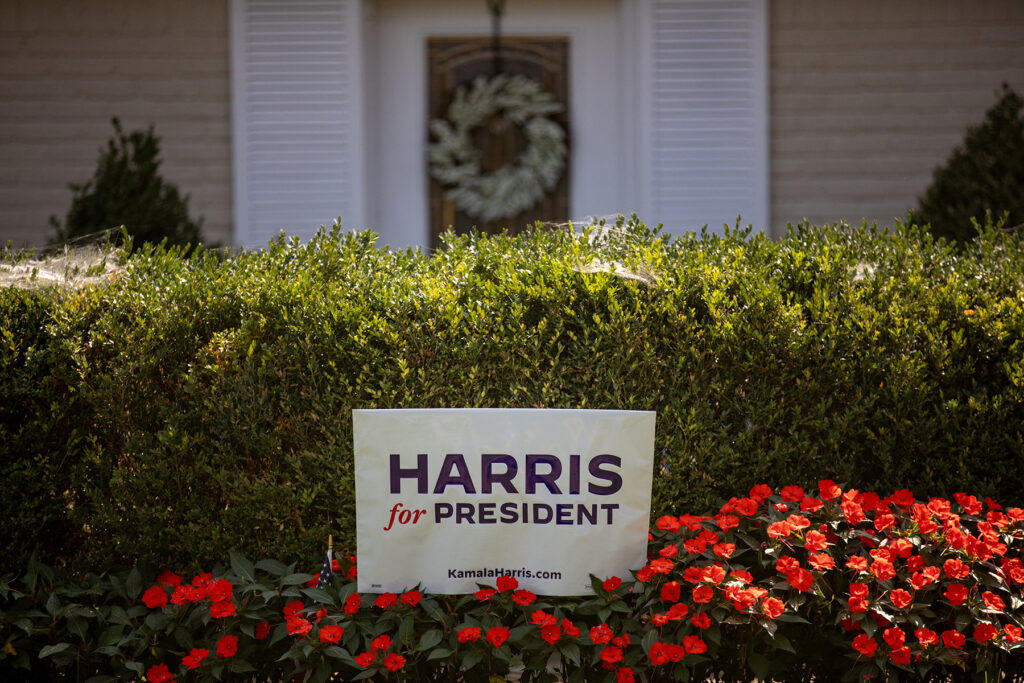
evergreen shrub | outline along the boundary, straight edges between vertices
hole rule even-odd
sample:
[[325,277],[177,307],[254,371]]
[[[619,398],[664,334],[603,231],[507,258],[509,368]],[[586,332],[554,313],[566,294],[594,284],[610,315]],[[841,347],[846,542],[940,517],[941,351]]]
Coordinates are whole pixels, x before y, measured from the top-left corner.
[[116,132],[101,153],[93,178],[83,183],[69,185],[74,193],[71,206],[63,224],[53,215],[50,222],[56,231],[55,242],[65,242],[123,226],[136,245],[166,241],[172,245],[194,245],[201,241],[202,219],[194,220],[189,215],[188,196],[182,196],[176,185],[165,180],[160,174],[160,139],[156,137],[152,125],[145,131],[125,133],[118,118],[111,120]]
[[954,150],[945,164],[935,169],[932,183],[921,198],[914,220],[929,225],[936,235],[961,241],[973,238],[977,232],[976,223],[984,222],[987,216],[1004,220],[1009,227],[1024,226],[1024,99],[1005,83],[998,101],[987,111],[983,123],[968,129],[963,144]]
[[632,222],[577,232],[539,228],[519,236],[449,236],[435,254],[377,248],[374,234],[323,231],[307,244],[281,238],[263,250],[230,255],[150,246],[133,254],[106,284],[76,290],[4,291],[0,383],[5,395],[0,443],[0,492],[12,512],[0,520],[6,568],[16,568],[33,549],[45,560],[95,568],[135,560],[187,570],[220,563],[230,550],[252,557],[315,558],[330,531],[343,549],[355,549],[351,417],[352,408],[493,407],[637,409],[657,411],[653,515],[710,510],[758,482],[810,485],[825,477],[862,490],[909,489],[922,498],[965,490],[1012,505],[1024,503],[1024,297],[1024,244],[991,228],[961,251],[912,225],[892,229],[798,226],[776,242],[741,230],[670,238]]

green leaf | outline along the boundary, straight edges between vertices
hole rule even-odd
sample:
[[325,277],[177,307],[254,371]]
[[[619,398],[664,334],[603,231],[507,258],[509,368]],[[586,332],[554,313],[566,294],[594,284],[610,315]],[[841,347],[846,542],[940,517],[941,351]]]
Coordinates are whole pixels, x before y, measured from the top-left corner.
[[796,650],[789,639],[783,633],[776,633],[773,642],[776,648],[787,651],[794,654],[797,654]]
[[564,642],[559,645],[558,649],[566,659],[574,665],[579,666],[581,654],[580,650],[577,644],[572,642]]
[[751,653],[748,658],[747,662],[751,670],[759,680],[765,681],[769,680],[771,666],[769,661],[765,657],[759,653]]
[[462,658],[462,666],[467,671],[471,669],[483,659],[484,654],[480,650],[474,649],[465,654]]
[[397,634],[397,639],[403,646],[408,647],[413,645],[415,636],[414,631],[414,618],[410,615],[406,615],[401,622]]
[[250,583],[255,583],[255,570],[253,565],[249,560],[229,551],[229,557],[231,566],[236,575]]
[[305,584],[312,579],[315,575],[300,573],[294,573],[282,577],[280,581],[281,585],[290,586]]
[[70,643],[64,642],[45,646],[40,649],[38,657],[41,659],[66,650],[72,647]]
[[439,648],[431,651],[427,657],[427,661],[445,658],[451,655],[452,651],[448,649],[444,648]]
[[335,606],[336,602],[334,598],[330,593],[323,589],[314,587],[301,589],[302,593],[319,603],[328,605]]
[[277,560],[271,559],[264,559],[255,563],[255,568],[277,577],[285,576],[290,569],[285,564]]
[[372,667],[359,673],[352,677],[352,681],[360,680],[364,680],[370,678],[376,674],[379,667]]
[[420,651],[428,650],[439,644],[443,638],[442,632],[438,629],[430,629],[421,636],[418,647]]

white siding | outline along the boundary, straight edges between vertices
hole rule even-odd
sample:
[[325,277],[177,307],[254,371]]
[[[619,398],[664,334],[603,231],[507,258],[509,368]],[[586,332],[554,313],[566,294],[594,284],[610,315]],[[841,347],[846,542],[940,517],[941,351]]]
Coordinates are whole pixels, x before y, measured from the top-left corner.
[[716,230],[742,216],[742,222],[763,231],[768,228],[767,71],[766,16],[762,0],[637,0],[640,46],[637,64],[640,88],[639,153],[642,216],[647,223],[662,222],[670,232],[699,229],[705,224]]
[[361,228],[365,219],[362,93],[361,26],[359,0],[233,0],[232,26],[236,243],[258,248],[282,230],[305,239],[340,216],[346,228]]

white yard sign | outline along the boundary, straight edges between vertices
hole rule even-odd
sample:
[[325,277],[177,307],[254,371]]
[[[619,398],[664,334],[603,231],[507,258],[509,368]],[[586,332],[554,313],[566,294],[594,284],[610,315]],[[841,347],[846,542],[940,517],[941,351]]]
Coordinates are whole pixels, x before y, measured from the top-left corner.
[[580,595],[592,592],[589,575],[622,577],[645,564],[651,495],[655,417],[653,412],[581,410],[440,409],[436,410],[353,410],[359,592],[397,592],[419,584],[426,593],[471,594],[481,584],[494,585],[497,575],[512,574],[522,587],[541,595]]

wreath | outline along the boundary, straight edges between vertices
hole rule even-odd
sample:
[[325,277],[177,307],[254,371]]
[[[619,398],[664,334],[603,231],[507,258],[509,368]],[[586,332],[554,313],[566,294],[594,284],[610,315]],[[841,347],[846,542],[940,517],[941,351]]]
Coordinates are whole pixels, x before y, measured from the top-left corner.
[[[469,89],[464,87],[457,90],[444,118],[431,121],[429,127],[436,140],[428,146],[428,156],[431,175],[444,185],[451,187],[444,194],[459,209],[471,217],[485,222],[513,216],[533,206],[556,185],[565,168],[567,152],[564,129],[548,116],[563,111],[564,107],[535,81],[524,77],[501,74],[490,79],[478,78]],[[472,142],[470,132],[499,112],[509,121],[521,127],[528,145],[514,164],[504,166],[490,173],[481,173],[480,151]]]

